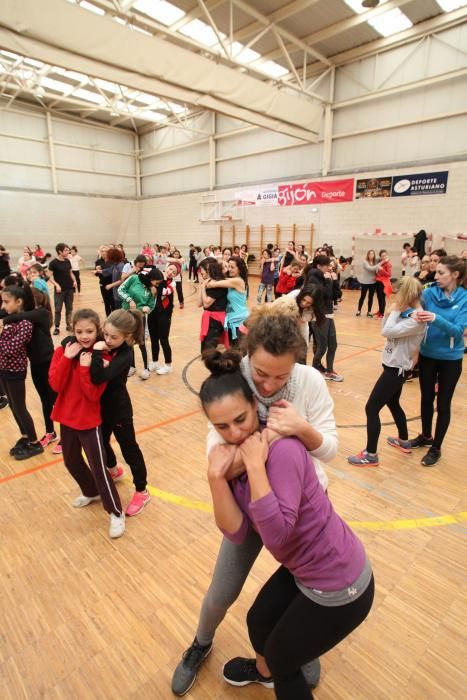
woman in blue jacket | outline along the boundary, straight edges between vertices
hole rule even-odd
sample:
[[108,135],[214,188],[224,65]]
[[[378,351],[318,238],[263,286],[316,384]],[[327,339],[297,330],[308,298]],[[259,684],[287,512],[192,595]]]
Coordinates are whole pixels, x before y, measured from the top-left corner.
[[[435,465],[441,457],[441,446],[450,422],[452,396],[462,372],[462,362],[464,354],[464,330],[467,325],[467,285],[466,260],[453,256],[447,256],[440,259],[435,276],[436,284],[424,290],[422,301],[425,310],[417,312],[417,321],[428,323],[428,330],[420,349],[420,374],[422,433],[411,442],[412,449],[429,445],[429,450],[420,462],[427,467]],[[432,433],[432,425],[436,383],[438,383],[437,408],[437,416],[434,437]]]

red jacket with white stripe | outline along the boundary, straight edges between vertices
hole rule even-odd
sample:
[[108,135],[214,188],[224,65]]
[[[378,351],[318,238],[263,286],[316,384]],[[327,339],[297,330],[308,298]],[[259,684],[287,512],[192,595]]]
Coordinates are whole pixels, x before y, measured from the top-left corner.
[[70,359],[65,356],[63,347],[59,345],[54,352],[49,371],[49,382],[52,389],[58,394],[51,416],[53,420],[76,430],[88,430],[101,425],[100,399],[106,387],[106,382],[96,385],[92,383],[90,375],[90,367],[85,367],[80,365],[79,357]]

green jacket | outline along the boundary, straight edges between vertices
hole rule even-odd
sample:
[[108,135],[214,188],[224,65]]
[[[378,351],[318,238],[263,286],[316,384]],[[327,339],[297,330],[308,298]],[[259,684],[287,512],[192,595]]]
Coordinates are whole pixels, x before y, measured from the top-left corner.
[[150,311],[153,311],[156,301],[156,297],[152,295],[150,290],[141,282],[137,274],[133,274],[124,281],[118,288],[118,293],[122,301],[122,307],[128,311],[130,302],[133,301],[139,310],[146,306],[149,307]]

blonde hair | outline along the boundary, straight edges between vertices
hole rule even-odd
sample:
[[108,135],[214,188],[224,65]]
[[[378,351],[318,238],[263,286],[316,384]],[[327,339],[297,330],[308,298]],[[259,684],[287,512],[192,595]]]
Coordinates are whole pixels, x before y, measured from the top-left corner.
[[396,306],[401,309],[408,308],[413,308],[419,304],[423,289],[421,284],[417,278],[413,277],[405,276],[399,284],[396,296]]
[[128,345],[141,344],[143,343],[144,326],[142,313],[137,310],[131,310],[117,309],[110,314],[106,319],[104,324],[109,323],[114,326],[117,330],[125,336],[125,341]]

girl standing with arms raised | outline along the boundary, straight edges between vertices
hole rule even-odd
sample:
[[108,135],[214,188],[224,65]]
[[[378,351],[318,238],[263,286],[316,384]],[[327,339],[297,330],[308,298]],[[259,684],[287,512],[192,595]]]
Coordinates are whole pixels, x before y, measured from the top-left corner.
[[[420,373],[422,433],[416,438],[410,441],[411,448],[430,447],[421,462],[424,467],[434,466],[441,458],[441,447],[450,423],[452,397],[461,374],[464,354],[464,332],[467,325],[467,283],[466,260],[455,256],[447,256],[441,258],[437,265],[436,274],[436,284],[425,289],[422,298],[423,310],[418,311],[416,318],[423,323],[428,323],[428,332],[420,348],[419,369]],[[438,383],[437,402],[437,416],[434,437],[432,431],[436,385]]]
[[[100,426],[101,422],[100,399],[105,389],[105,384],[94,385],[91,380],[90,371],[93,345],[96,341],[100,328],[100,320],[96,312],[90,309],[81,309],[74,314],[72,323],[74,335],[65,339],[55,351],[50,368],[49,377],[50,385],[57,395],[52,414],[52,418],[61,424],[61,441],[65,466],[80,487],[82,493],[73,502],[73,506],[77,508],[85,507],[93,501],[102,499],[103,506],[110,517],[109,536],[114,539],[122,536],[125,529],[125,520],[119,496],[112,479],[107,470],[104,445]],[[84,450],[88,465],[83,458]]]
[[135,492],[126,510],[126,515],[133,516],[141,512],[150,499],[147,489],[147,471],[143,455],[136,440],[133,419],[133,410],[127,387],[127,379],[132,360],[132,347],[135,343],[141,343],[144,330],[142,314],[138,311],[127,311],[120,309],[113,312],[105,321],[103,329],[104,341],[97,341],[93,347],[91,366],[91,380],[95,385],[107,384],[101,398],[102,434],[107,460],[107,466],[114,481],[123,475],[123,468],[118,466],[115,454],[110,443],[112,432],[120,447],[123,457],[130,467],[135,488]]

